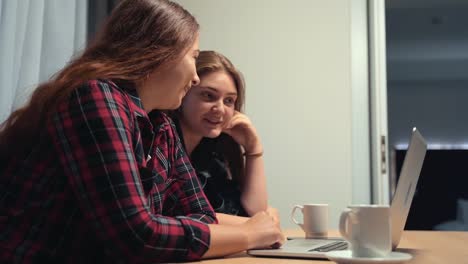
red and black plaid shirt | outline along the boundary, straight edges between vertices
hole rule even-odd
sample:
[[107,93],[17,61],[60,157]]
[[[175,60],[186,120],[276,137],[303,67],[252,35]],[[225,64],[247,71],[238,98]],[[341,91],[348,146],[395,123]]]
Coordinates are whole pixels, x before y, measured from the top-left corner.
[[217,222],[212,208],[204,194],[171,120],[164,114],[157,111],[147,114],[142,108],[141,102],[134,90],[124,91],[112,82],[94,80],[74,90],[67,101],[60,104],[57,113],[45,125],[48,133],[32,150],[25,160],[12,157],[4,167],[0,167],[0,260],[8,262],[37,263],[115,263],[128,262],[132,263],[192,260],[200,258],[209,247],[210,235],[207,224]]

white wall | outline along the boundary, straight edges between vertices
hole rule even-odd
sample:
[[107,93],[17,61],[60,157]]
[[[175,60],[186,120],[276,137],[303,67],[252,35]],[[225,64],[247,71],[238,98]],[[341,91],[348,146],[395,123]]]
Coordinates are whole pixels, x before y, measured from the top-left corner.
[[[225,54],[244,73],[247,85],[246,111],[255,124],[264,144],[268,188],[271,206],[279,208],[283,227],[293,227],[288,214],[294,204],[309,203],[327,203],[331,205],[330,226],[336,229],[340,212],[352,201],[352,152],[351,21],[351,0],[298,0],[292,1],[270,0],[239,0],[235,1],[205,0],[177,0],[188,10],[195,15],[201,26],[201,49],[213,49]],[[362,191],[368,196],[368,185]]]

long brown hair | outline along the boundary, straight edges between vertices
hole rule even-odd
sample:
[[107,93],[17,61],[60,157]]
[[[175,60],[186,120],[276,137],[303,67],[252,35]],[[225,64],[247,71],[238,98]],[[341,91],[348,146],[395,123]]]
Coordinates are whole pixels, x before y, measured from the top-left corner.
[[168,65],[184,54],[194,42],[198,34],[199,26],[194,17],[179,5],[168,0],[123,0],[112,12],[97,36],[84,51],[82,55],[71,61],[67,66],[48,81],[39,85],[33,93],[27,105],[13,112],[0,128],[0,160],[4,160],[7,156],[16,154],[25,155],[45,131],[45,124],[60,102],[64,100],[74,89],[88,80],[97,79],[105,79],[135,84],[159,67]]
[[[227,57],[215,51],[201,51],[196,63],[197,73],[201,79],[208,74],[215,72],[225,72],[233,79],[236,87],[237,97],[234,108],[239,112],[243,111],[245,96],[245,82],[242,74],[232,63]],[[222,154],[227,162],[233,179],[242,179],[244,175],[245,165],[241,147],[232,137],[227,134],[223,133],[216,139],[216,150]]]

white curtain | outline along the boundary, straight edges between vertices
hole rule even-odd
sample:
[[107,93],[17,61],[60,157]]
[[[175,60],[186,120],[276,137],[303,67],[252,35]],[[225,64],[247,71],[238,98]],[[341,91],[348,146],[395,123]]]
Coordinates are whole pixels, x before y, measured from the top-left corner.
[[68,62],[72,56],[84,48],[86,42],[87,0],[0,0],[0,123],[4,121],[12,111],[24,105],[28,100],[35,87],[40,83],[48,79]]

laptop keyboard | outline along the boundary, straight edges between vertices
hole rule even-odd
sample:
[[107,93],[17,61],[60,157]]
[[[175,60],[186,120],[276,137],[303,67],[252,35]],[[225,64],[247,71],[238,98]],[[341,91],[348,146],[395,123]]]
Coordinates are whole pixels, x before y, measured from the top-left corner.
[[337,241],[320,247],[309,250],[309,251],[326,252],[337,250],[344,250],[348,248],[348,243],[345,241]]

